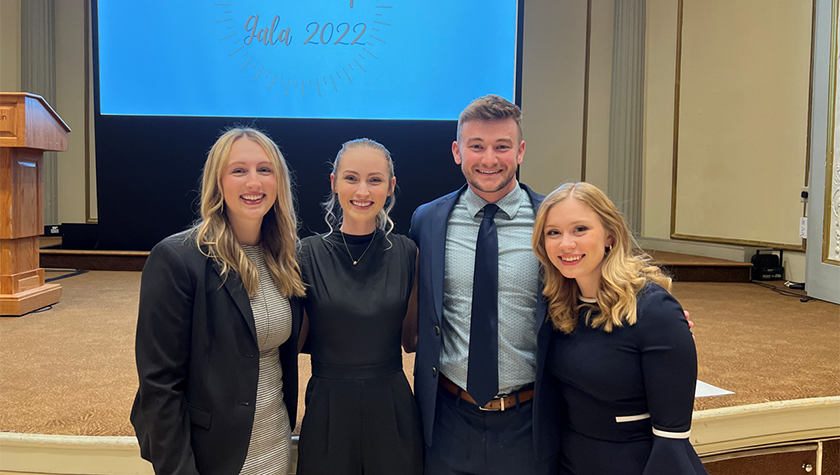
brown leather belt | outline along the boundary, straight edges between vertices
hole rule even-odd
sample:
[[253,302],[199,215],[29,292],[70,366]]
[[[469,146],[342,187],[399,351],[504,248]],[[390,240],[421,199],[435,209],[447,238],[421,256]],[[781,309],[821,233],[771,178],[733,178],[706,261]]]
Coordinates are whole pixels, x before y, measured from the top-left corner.
[[479,406],[473,398],[466,390],[463,390],[450,380],[441,374],[439,378],[439,384],[453,394],[458,395],[464,400],[479,407],[480,410],[489,411],[504,411],[508,408],[515,407],[517,403],[517,397],[520,404],[530,400],[534,397],[534,389],[532,388],[520,391],[511,395],[496,398],[492,400],[485,406]]

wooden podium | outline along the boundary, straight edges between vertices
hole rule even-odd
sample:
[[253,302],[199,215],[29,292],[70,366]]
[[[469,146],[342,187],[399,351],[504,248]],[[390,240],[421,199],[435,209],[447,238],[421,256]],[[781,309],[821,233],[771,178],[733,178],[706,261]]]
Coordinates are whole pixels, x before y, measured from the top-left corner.
[[42,97],[27,93],[0,93],[0,316],[19,316],[58,302],[62,293],[61,285],[45,283],[44,269],[39,267],[39,237],[44,231],[43,192],[43,151],[66,151],[68,146],[67,135],[71,130]]

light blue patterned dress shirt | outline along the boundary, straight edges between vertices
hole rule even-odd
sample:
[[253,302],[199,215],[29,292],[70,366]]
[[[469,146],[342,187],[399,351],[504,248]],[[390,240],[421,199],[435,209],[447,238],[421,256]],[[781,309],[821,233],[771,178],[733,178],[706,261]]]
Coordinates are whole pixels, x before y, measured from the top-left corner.
[[[495,216],[499,248],[498,341],[499,394],[509,394],[535,380],[537,341],[536,309],[539,280],[539,263],[532,250],[531,243],[535,213],[528,193],[518,186],[513,191],[496,202],[500,209]],[[440,369],[443,374],[462,389],[466,389],[469,352],[469,343],[476,244],[480,224],[483,217],[483,208],[488,202],[468,188],[461,195],[448,220],[446,242],[442,332],[443,340]]]

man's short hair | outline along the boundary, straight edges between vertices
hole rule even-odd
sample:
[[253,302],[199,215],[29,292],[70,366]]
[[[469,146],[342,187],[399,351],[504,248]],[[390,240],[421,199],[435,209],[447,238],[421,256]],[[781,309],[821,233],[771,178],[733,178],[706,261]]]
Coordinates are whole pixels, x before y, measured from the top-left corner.
[[518,142],[522,142],[521,111],[518,106],[503,98],[497,95],[490,94],[473,100],[461,113],[458,120],[457,137],[458,143],[460,143],[462,127],[468,122],[476,120],[483,121],[496,121],[500,120],[513,119],[517,127],[518,135]]

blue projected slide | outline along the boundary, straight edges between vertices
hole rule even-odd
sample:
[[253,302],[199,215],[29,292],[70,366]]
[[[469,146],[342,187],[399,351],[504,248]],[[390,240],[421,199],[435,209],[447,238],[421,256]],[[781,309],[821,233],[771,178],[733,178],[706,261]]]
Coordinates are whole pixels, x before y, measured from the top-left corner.
[[491,92],[513,100],[515,76],[517,0],[227,0],[146,0],[140,2],[98,0],[99,89],[101,114],[245,117],[371,119],[457,119],[458,113],[473,99]]

